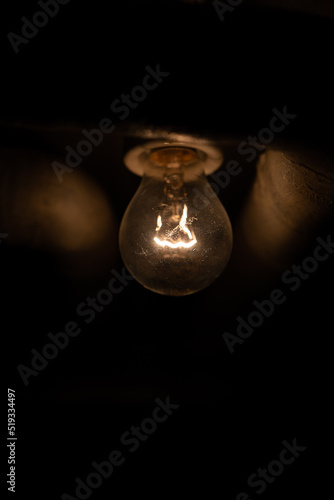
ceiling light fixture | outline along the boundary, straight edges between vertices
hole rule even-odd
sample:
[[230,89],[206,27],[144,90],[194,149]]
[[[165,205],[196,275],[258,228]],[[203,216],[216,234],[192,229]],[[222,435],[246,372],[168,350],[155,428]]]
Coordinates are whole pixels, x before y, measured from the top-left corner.
[[[213,282],[221,273],[227,265],[232,249],[232,230],[229,218],[222,204],[210,186],[206,176],[214,172],[222,164],[222,153],[210,145],[197,145],[181,142],[152,141],[128,151],[124,159],[125,165],[134,173],[143,177],[142,181],[124,215],[121,225],[119,239],[121,256],[126,266],[135,279],[145,287],[157,293],[175,296],[187,295],[203,289]],[[206,203],[198,203],[200,196],[205,197]]]

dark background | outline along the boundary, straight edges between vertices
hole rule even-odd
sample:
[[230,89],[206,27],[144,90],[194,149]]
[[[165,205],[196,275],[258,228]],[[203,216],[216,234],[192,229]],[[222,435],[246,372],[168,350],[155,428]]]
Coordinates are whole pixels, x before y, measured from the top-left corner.
[[[89,326],[75,314],[76,306],[89,295],[93,297],[110,280],[110,270],[124,267],[117,250],[117,226],[140,181],[121,164],[127,141],[161,129],[202,136],[226,145],[225,157],[236,158],[235,144],[268,124],[273,109],[285,106],[299,117],[280,137],[281,144],[296,145],[331,155],[334,112],[332,94],[333,7],[328,2],[306,3],[308,8],[285,9],[246,0],[221,22],[211,3],[153,2],[81,2],[73,0],[15,55],[6,37],[9,31],[20,33],[22,15],[31,18],[38,7],[36,2],[13,2],[2,6],[1,25],[1,173],[0,232],[9,235],[0,245],[2,363],[6,376],[5,386],[17,390],[17,498],[59,498],[65,492],[74,496],[76,476],[84,480],[92,470],[91,462],[105,460],[113,449],[123,449],[126,462],[92,494],[92,498],[138,495],[175,497],[199,494],[209,498],[235,498],[241,490],[258,497],[247,485],[248,476],[277,457],[286,439],[308,447],[263,494],[263,498],[303,498],[307,494],[323,499],[326,480],[326,446],[331,428],[325,425],[328,418],[330,390],[330,342],[333,329],[333,257],[322,264],[294,293],[286,291],[287,300],[232,356],[221,336],[226,331],[235,332],[237,315],[247,316],[255,299],[267,298],[273,288],[283,288],[279,272],[267,286],[236,298],[234,310],[224,307],[224,274],[215,284],[192,296],[173,298],[156,295],[132,281]],[[58,242],[54,226],[43,225],[43,214],[31,221],[35,197],[46,187],[46,196],[62,188],[51,171],[50,162],[63,158],[66,144],[76,144],[83,128],[94,128],[101,118],[111,116],[109,103],[141,82],[147,65],[157,66],[171,74],[122,124],[117,122],[117,131],[67,178],[80,189],[80,174],[110,203],[111,228],[102,247],[78,254]],[[16,366],[30,363],[32,349],[42,350],[49,332],[60,332],[68,321],[76,319],[83,331],[25,388]],[[118,442],[122,433],[151,415],[157,398],[167,398],[181,407],[132,455]],[[255,177],[255,165],[249,163],[221,197],[234,224]],[[313,252],[317,235],[326,238],[333,228],[333,212],[330,208],[328,216],[290,264],[298,264]]]

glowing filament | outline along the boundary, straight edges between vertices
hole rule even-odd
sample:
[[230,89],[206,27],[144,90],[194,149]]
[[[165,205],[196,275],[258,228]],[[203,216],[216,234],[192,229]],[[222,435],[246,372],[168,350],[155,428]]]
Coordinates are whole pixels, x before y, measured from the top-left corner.
[[193,237],[190,231],[186,226],[187,216],[187,207],[185,204],[184,207],[182,217],[180,221],[179,226],[183,232],[185,232],[189,237],[189,239],[193,239]]
[[[188,236],[190,241],[186,242],[180,241],[173,243],[167,240],[161,240],[157,237],[154,238],[154,240],[158,245],[162,247],[179,248],[189,248],[193,246],[197,243],[196,236],[195,238],[187,226],[186,228],[187,218],[187,207],[188,206],[184,205],[182,216],[179,223],[169,234],[174,235],[179,229]],[[157,224],[156,231],[160,230],[162,226],[162,220],[160,214],[157,219]]]
[[197,241],[195,240],[190,241],[187,243],[180,241],[176,243],[172,243],[166,240],[162,241],[159,240],[159,238],[155,237],[154,240],[159,246],[164,247],[169,246],[167,247],[174,248],[189,248],[196,244]]
[[157,222],[156,232],[157,231],[159,231],[162,225],[162,222],[161,215],[158,215]]

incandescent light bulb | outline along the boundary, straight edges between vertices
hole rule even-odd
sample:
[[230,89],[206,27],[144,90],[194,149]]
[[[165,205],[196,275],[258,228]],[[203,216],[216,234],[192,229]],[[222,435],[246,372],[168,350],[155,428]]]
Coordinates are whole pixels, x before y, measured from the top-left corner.
[[[232,229],[227,213],[206,179],[205,155],[195,148],[167,144],[159,147],[153,147],[154,143],[141,152],[129,152],[124,161],[131,170],[143,176],[142,182],[126,210],[121,224],[119,240],[121,256],[126,266],[135,279],[145,287],[160,294],[178,296],[194,293],[206,287],[219,276],[228,263],[232,247]],[[199,194],[205,195],[205,204],[199,202]]]

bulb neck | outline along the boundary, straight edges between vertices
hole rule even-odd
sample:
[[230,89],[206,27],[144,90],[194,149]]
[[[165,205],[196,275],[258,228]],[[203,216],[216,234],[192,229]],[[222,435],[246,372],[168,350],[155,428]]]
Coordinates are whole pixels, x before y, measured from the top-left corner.
[[188,182],[195,179],[204,174],[204,166],[196,150],[190,147],[178,146],[164,146],[151,150],[144,169],[144,175],[163,180],[166,184],[167,191],[170,191],[171,188],[181,186],[184,182]]

